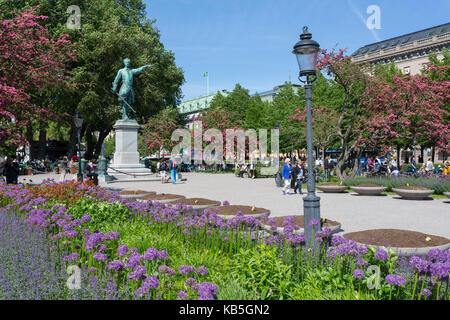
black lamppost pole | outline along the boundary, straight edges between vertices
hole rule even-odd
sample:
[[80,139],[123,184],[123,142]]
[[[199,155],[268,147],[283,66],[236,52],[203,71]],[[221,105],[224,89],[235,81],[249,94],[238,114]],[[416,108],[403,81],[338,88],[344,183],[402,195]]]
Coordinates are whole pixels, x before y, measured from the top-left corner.
[[[320,45],[316,41],[312,40],[312,36],[307,27],[303,27],[303,34],[300,35],[300,41],[295,44],[293,52],[296,56],[300,70],[299,75],[299,80],[304,83],[306,100],[307,134],[308,179],[307,188],[308,194],[303,198],[304,204],[304,224],[306,244],[308,247],[312,242],[312,248],[317,249],[317,243],[313,236],[313,227],[315,232],[321,231],[320,214],[320,198],[316,196],[315,191],[314,163],[313,158],[312,127],[312,114],[311,110],[312,88],[312,83],[317,79],[316,70],[317,60],[320,49]],[[318,223],[313,226],[310,222],[314,218]]]
[[74,123],[77,130],[78,144],[78,179],[81,183],[83,181],[83,177],[81,167],[81,141],[80,137],[82,125],[83,123],[83,119],[81,115],[77,109],[75,116],[74,117]]

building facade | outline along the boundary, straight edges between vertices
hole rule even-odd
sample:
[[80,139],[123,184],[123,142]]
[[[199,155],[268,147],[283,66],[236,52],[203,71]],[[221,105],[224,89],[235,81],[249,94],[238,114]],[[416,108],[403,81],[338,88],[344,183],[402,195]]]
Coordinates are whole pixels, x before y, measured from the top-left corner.
[[442,52],[444,48],[450,49],[450,23],[441,25],[411,33],[364,46],[355,51],[352,56],[352,62],[359,64],[390,64],[393,60],[395,64],[403,73],[414,75],[420,73],[426,63],[428,63],[428,57],[431,52],[435,52],[440,60],[442,57]]
[[[450,23],[444,24],[400,36],[382,41],[370,44],[360,48],[352,54],[352,61],[360,65],[389,64],[393,61],[397,67],[405,74],[415,75],[420,73],[429,61],[429,53],[435,52],[439,60],[443,58],[442,52],[446,48],[450,50]],[[435,162],[443,162],[449,155],[443,150],[433,150],[429,148],[424,150],[416,149],[416,151],[409,149],[401,151],[399,159],[403,162],[408,162],[415,153],[416,156],[416,162],[423,161],[434,156]]]

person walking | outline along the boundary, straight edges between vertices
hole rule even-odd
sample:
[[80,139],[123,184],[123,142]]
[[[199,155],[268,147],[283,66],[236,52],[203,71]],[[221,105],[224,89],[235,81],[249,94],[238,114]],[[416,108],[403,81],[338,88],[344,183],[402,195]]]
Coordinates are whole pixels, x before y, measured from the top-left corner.
[[161,178],[161,182],[162,184],[166,182],[166,178],[167,168],[168,170],[166,162],[163,159],[160,163],[159,168],[159,173]]
[[65,181],[66,173],[67,175],[67,171],[68,161],[69,163],[67,156],[63,156],[58,162],[59,169],[60,173],[60,177],[59,181],[61,182]]
[[297,189],[299,190],[299,194],[302,194],[302,189],[303,171],[300,160],[298,161],[296,165],[293,169],[293,173],[294,181],[296,182],[294,190],[294,193],[297,193]]
[[283,194],[290,194],[289,190],[290,190],[291,183],[291,179],[292,167],[290,163],[290,159],[288,158],[286,158],[284,168],[283,166],[282,176],[284,180],[284,183]]
[[331,160],[330,156],[327,156],[324,163],[324,167],[326,175],[326,178],[329,179],[331,175],[331,171],[333,167],[333,164]]
[[17,162],[13,163],[12,158],[8,157],[5,164],[4,163],[3,174],[6,179],[6,183],[9,184],[17,184],[18,182],[19,170]]
[[173,184],[177,183],[176,182],[176,179],[178,167],[178,165],[174,157],[170,162],[169,167],[171,173],[172,183]]
[[427,173],[433,173],[434,171],[434,166],[432,161],[431,158],[428,158],[428,160],[426,164],[426,168],[425,169]]

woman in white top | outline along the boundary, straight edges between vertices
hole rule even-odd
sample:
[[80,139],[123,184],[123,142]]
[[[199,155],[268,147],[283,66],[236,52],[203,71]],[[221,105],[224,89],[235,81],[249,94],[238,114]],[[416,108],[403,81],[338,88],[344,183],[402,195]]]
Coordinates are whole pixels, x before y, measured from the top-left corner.
[[434,171],[434,166],[432,160],[431,162],[431,158],[429,158],[426,164],[426,170],[427,172],[431,172]]

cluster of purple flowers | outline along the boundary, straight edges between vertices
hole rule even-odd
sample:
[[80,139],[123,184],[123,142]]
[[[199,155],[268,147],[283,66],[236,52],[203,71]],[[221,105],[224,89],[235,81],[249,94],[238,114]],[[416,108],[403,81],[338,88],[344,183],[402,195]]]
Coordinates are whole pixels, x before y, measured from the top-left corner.
[[74,252],[69,255],[65,256],[63,259],[64,262],[71,261],[77,261],[79,258],[79,254],[76,252]]
[[143,266],[137,265],[133,271],[128,274],[128,279],[133,280],[140,280],[145,278],[145,274],[147,271],[145,267]]
[[385,282],[394,286],[405,286],[407,282],[406,283],[406,279],[403,276],[399,275],[388,274],[385,278]]
[[193,266],[184,265],[180,265],[178,272],[183,275],[186,275],[191,273],[195,273],[197,271],[195,267]]
[[209,283],[210,282],[204,282],[200,284],[199,284],[197,289],[198,293],[198,300],[215,300],[216,298],[215,293],[216,293],[218,289],[217,285]]
[[109,263],[107,269],[110,270],[118,271],[123,270],[125,266],[123,261],[119,260],[114,260]]
[[169,277],[177,275],[175,270],[171,268],[166,265],[161,265],[158,269],[158,273],[162,274],[163,275],[169,276]]

